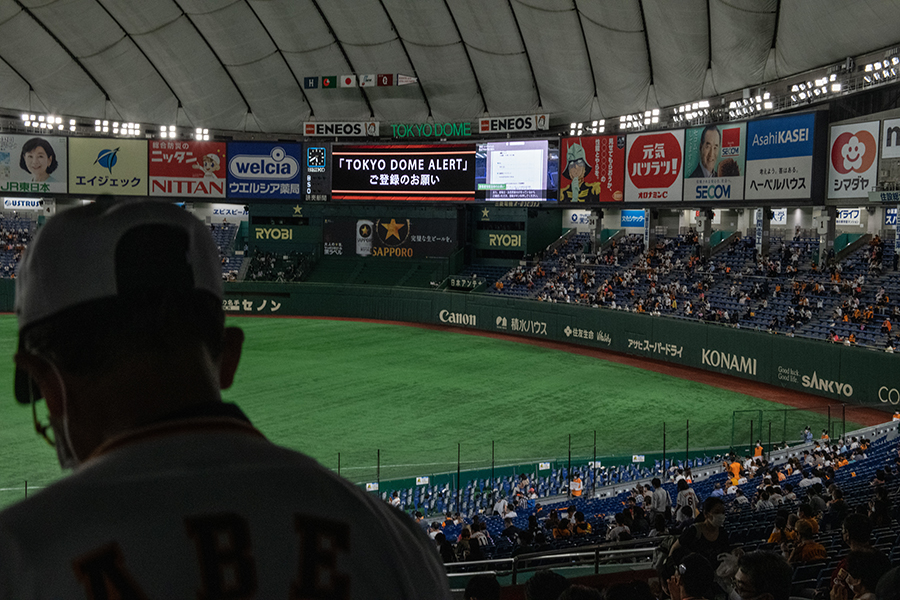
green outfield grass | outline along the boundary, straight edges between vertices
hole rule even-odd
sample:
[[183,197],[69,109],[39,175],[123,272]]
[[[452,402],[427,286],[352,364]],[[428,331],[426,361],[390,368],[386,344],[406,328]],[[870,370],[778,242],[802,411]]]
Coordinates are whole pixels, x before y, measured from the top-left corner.
[[[463,468],[490,466],[492,441],[497,464],[517,464],[567,456],[570,434],[574,457],[591,457],[594,431],[598,434],[598,457],[662,450],[662,426],[666,422],[668,450],[685,447],[685,422],[690,419],[690,448],[730,445],[733,411],[782,408],[764,400],[620,364],[521,343],[459,333],[377,323],[229,317],[229,324],[244,328],[247,338],[235,385],[224,394],[226,400],[238,403],[262,432],[275,442],[305,452],[336,471],[340,452],[341,473],[353,481],[374,481],[377,451],[381,451],[381,479],[455,471],[459,442]],[[0,389],[7,390],[0,405],[0,490],[0,506],[23,497],[25,480],[31,488],[43,486],[61,476],[54,451],[34,434],[30,411],[12,399],[12,358],[0,372]],[[14,317],[0,315],[0,333],[10,358],[16,345]]]

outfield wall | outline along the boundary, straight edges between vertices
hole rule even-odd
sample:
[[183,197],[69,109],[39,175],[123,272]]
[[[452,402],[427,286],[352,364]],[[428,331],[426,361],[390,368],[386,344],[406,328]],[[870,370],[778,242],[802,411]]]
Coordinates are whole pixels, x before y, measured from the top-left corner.
[[490,295],[389,287],[313,284],[227,283],[225,306],[228,314],[277,316],[300,315],[400,321],[450,326],[564,342],[680,364],[757,381],[854,404],[891,408],[900,405],[900,356],[864,349],[686,320],[564,304],[555,304]]

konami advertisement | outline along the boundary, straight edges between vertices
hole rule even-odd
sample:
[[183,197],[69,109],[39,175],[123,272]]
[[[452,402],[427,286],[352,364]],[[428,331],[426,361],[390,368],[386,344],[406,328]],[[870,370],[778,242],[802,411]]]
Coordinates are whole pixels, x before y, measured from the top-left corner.
[[832,126],[830,132],[828,194],[828,198],[864,198],[877,182],[878,160],[878,139],[880,123],[876,121],[849,125]]
[[625,136],[609,135],[562,138],[560,150],[560,202],[592,204],[604,202],[620,202],[624,201],[625,159]]
[[627,151],[625,201],[681,201],[683,190],[682,184],[683,164],[684,129],[664,132],[627,135]]
[[226,194],[227,173],[226,144],[221,142],[179,141],[154,140],[149,142],[149,163],[150,195],[171,197],[224,198]]
[[685,133],[685,157],[684,200],[689,201],[719,201],[742,200],[744,193],[746,122],[732,125],[719,125],[711,124],[707,126],[687,129]]

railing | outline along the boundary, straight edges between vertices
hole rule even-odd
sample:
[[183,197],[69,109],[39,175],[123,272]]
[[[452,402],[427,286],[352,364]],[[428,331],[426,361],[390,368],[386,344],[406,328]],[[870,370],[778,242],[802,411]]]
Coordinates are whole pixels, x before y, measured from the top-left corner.
[[510,577],[510,585],[517,585],[520,574],[551,566],[556,568],[593,566],[594,574],[599,574],[601,565],[646,562],[647,569],[651,568],[651,562],[654,549],[662,538],[643,538],[633,541],[616,543],[614,548],[607,545],[597,545],[561,550],[524,554],[515,557],[445,564],[452,589],[459,589],[453,583],[477,574],[493,574],[499,577]]

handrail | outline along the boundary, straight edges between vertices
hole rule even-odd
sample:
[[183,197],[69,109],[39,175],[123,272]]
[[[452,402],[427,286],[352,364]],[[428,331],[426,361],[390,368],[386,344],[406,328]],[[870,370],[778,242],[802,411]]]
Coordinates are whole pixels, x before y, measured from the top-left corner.
[[[490,573],[497,575],[511,575],[511,585],[516,585],[519,573],[535,570],[546,566],[546,561],[565,561],[569,558],[568,566],[581,566],[592,564],[594,568],[594,574],[598,574],[600,566],[617,560],[648,557],[648,567],[653,552],[661,537],[635,539],[625,548],[612,548],[608,545],[601,544],[581,547],[575,550],[569,549],[523,554],[515,557],[453,563],[445,563],[448,578],[452,581],[454,578],[469,577],[475,572],[479,574]],[[481,565],[493,568],[479,569]],[[459,568],[460,572],[452,572]]]

